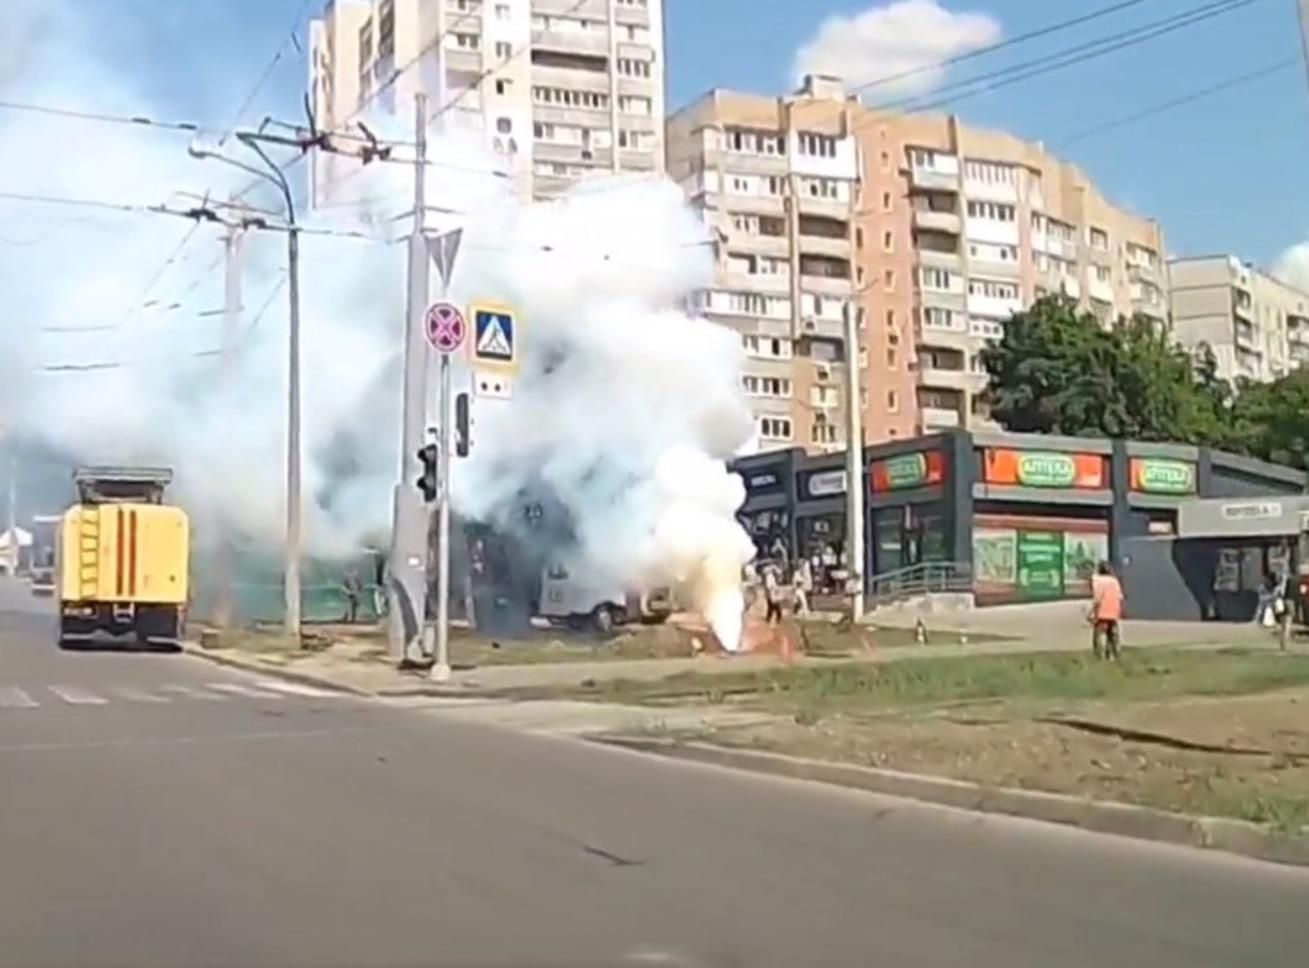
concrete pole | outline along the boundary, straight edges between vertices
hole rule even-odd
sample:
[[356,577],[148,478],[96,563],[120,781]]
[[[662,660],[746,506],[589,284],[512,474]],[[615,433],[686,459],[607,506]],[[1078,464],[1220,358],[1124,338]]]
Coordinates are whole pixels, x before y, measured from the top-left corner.
[[427,371],[429,350],[423,326],[430,290],[430,260],[424,233],[426,225],[425,176],[426,163],[427,97],[420,91],[415,96],[414,224],[410,238],[405,330],[400,477],[394,495],[392,535],[388,587],[390,604],[389,643],[392,658],[400,662],[408,658],[410,646],[421,635],[426,616],[427,586],[428,514],[416,484],[421,471],[418,455],[425,443],[427,392]]
[[620,130],[619,92],[617,62],[618,45],[617,0],[607,0],[609,64],[609,95],[611,143],[611,168],[614,173],[619,173],[622,169],[619,144]]
[[431,678],[439,683],[449,681],[452,673],[449,657],[450,533],[450,482],[452,462],[451,403],[451,362],[449,353],[443,353],[440,358],[438,424],[439,428],[438,463],[437,560],[436,642],[434,663],[431,670]]
[[288,233],[288,254],[290,301],[288,397],[286,557],[285,569],[286,635],[299,641],[302,622],[302,593],[300,563],[302,536],[301,429],[300,329],[299,246],[299,232],[292,213]]
[[18,462],[17,451],[11,436],[9,443],[10,455],[6,522],[9,541],[7,550],[8,556],[8,573],[11,578],[15,576],[18,569],[20,553],[18,538],[17,494],[18,490]]
[[847,494],[847,566],[849,579],[851,620],[856,624],[863,619],[865,589],[864,560],[865,511],[863,469],[863,434],[860,392],[860,358],[857,312],[852,303],[847,303],[844,314],[846,353],[846,404],[847,426],[846,456]]
[[[242,263],[244,232],[239,226],[229,224],[224,240],[224,310],[220,349],[220,373],[221,393],[228,396],[234,392],[236,345],[242,310]],[[233,613],[233,588],[234,546],[230,518],[220,507],[216,523],[218,528],[217,594],[212,618],[216,627],[223,629],[230,627]],[[224,466],[221,471],[232,472],[232,468]]]
[[1297,4],[1303,55],[1303,60],[1306,72],[1306,80],[1309,81],[1309,0],[1299,0]]

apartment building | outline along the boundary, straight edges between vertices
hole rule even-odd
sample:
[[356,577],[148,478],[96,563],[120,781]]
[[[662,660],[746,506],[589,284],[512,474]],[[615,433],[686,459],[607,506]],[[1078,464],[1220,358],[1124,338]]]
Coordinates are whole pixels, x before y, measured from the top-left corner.
[[1170,260],[1168,270],[1174,332],[1180,343],[1194,352],[1205,344],[1214,352],[1220,376],[1232,382],[1242,379],[1264,382],[1274,380],[1309,361],[1309,295],[1230,255],[1213,255]]
[[864,320],[862,339],[868,365],[861,379],[866,391],[865,426],[870,441],[958,427],[991,428],[984,391],[988,380],[978,355],[988,343],[1001,337],[1006,319],[1044,294],[1064,292],[1107,324],[1121,315],[1144,314],[1166,324],[1168,313],[1163,234],[1157,222],[1128,213],[1105,198],[1081,170],[1050,155],[1040,146],[1003,133],[966,126],[957,117],[863,112],[855,126],[863,160],[862,195],[856,226],[858,244],[856,277]]
[[669,119],[667,129],[669,175],[680,184],[716,238],[716,274],[712,288],[700,294],[698,307],[708,318],[739,332],[747,359],[742,385],[754,413],[760,450],[799,446],[815,451],[842,449],[845,441],[845,318],[854,309],[854,216],[859,184],[859,151],[852,130],[856,104],[847,100],[839,81],[811,77],[794,97],[776,98],[713,90]]
[[[373,114],[394,115],[412,125],[414,93],[426,92],[434,114],[442,104],[441,122],[447,131],[480,140],[514,181],[521,198],[549,198],[594,171],[663,171],[664,57],[662,0],[329,0],[321,17],[310,22],[310,97],[319,129],[343,131]],[[348,176],[360,166],[353,158],[314,152],[312,178],[315,204],[349,201]]]

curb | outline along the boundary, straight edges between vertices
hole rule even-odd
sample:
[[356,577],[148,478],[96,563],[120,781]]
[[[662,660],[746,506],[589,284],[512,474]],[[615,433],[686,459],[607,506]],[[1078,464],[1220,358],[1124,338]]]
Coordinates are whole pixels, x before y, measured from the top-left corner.
[[1234,819],[1190,816],[1126,803],[1093,800],[1075,796],[1002,787],[987,787],[967,781],[795,757],[775,753],[722,747],[709,744],[611,735],[593,737],[594,741],[634,751],[792,779],[815,781],[984,813],[1008,815],[1138,839],[1220,851],[1286,865],[1309,866],[1309,829],[1303,835],[1281,834],[1259,824]]
[[257,673],[299,684],[353,695],[366,698],[377,698],[371,692],[324,677],[306,673],[269,666],[250,660],[246,660],[229,655],[219,654],[188,642],[183,645],[184,653],[218,665],[243,671]]

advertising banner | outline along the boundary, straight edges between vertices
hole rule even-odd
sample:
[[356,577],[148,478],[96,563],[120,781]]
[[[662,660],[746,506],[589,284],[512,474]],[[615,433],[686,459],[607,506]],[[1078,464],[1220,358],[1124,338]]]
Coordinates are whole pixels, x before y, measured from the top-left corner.
[[1197,492],[1197,475],[1196,466],[1193,462],[1156,458],[1130,458],[1130,489],[1137,492],[1165,495],[1191,495]]
[[944,480],[944,459],[941,451],[926,451],[900,455],[875,461],[871,464],[870,485],[873,492],[885,492],[922,487],[939,484]]
[[984,453],[984,478],[986,483],[1037,488],[1066,489],[1102,489],[1109,486],[1105,455],[988,448]]

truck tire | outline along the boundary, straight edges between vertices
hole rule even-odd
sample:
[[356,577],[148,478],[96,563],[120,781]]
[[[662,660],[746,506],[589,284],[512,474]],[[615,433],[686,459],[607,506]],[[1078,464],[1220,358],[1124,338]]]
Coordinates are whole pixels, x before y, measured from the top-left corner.
[[617,622],[616,610],[607,605],[600,605],[593,612],[591,618],[592,629],[602,634],[608,634],[612,632]]

